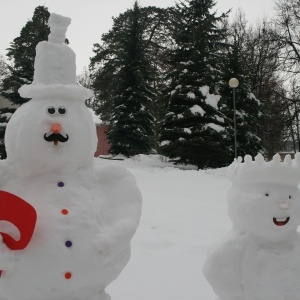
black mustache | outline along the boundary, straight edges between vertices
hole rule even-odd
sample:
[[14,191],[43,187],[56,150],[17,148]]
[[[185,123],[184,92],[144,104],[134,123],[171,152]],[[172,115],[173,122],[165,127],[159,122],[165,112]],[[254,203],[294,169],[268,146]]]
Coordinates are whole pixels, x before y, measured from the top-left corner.
[[64,142],[68,141],[69,138],[67,134],[66,133],[66,137],[65,137],[60,134],[52,133],[51,135],[47,136],[47,135],[45,132],[44,138],[47,142],[51,142],[55,141]]

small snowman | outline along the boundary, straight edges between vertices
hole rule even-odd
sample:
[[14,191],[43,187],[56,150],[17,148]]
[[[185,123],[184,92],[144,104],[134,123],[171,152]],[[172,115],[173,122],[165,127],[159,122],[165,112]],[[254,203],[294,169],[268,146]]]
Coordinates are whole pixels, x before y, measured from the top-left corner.
[[92,92],[76,83],[75,53],[64,42],[67,28],[71,19],[52,13],[49,19],[50,31],[49,40],[39,43],[36,49],[35,70],[33,83],[22,87],[19,91],[22,97],[33,98],[17,110],[7,125],[5,141],[8,158],[0,163],[0,300],[109,300],[109,296],[105,291],[106,286],[116,278],[128,262],[130,257],[130,242],[137,228],[141,213],[141,195],[131,174],[125,169],[94,158],[94,154],[97,144],[96,129],[90,112],[84,104],[84,100],[92,96]]
[[250,156],[245,156],[245,162],[235,161],[229,168],[229,179],[233,182],[228,194],[228,212],[233,224],[231,231],[209,251],[203,270],[205,276],[220,300],[300,300],[300,240],[297,228],[300,223],[300,193],[298,186],[300,179],[300,158],[298,153],[293,161],[288,155],[282,163],[278,154],[269,162],[265,162],[262,156],[258,155],[253,162]]

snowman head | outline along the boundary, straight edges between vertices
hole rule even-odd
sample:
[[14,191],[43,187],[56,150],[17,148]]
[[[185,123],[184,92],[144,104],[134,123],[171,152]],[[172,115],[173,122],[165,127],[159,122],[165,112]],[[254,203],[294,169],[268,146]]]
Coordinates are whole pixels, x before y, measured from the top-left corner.
[[74,51],[64,44],[65,32],[71,21],[69,18],[52,13],[49,19],[50,30],[49,41],[42,41],[37,45],[36,51],[34,79],[32,84],[22,86],[19,90],[21,97],[32,98],[29,102],[19,108],[12,117],[7,127],[5,141],[8,158],[14,166],[14,163],[19,171],[25,174],[37,174],[52,171],[60,172],[63,170],[89,167],[92,163],[97,144],[96,129],[91,114],[84,104],[84,100],[90,98],[93,94],[90,90],[78,85],[76,81],[76,59]]
[[97,144],[96,129],[91,114],[85,105],[83,101],[71,99],[55,98],[49,97],[48,99],[33,99],[24,105],[20,107],[12,117],[7,127],[5,138],[6,147],[9,160],[19,168],[22,172],[35,174],[50,171],[59,171],[74,168],[89,167],[93,162],[93,157]]
[[228,207],[229,215],[235,226],[241,230],[249,233],[254,236],[274,240],[274,241],[284,239],[292,233],[296,232],[298,225],[300,225],[300,193],[298,186],[300,179],[300,158],[297,154],[293,162],[289,156],[281,163],[279,155],[274,156],[273,160],[269,162],[265,162],[262,156],[258,155],[253,162],[250,156],[245,156],[245,162],[235,161],[229,168],[229,177],[232,182],[232,186],[228,193]]

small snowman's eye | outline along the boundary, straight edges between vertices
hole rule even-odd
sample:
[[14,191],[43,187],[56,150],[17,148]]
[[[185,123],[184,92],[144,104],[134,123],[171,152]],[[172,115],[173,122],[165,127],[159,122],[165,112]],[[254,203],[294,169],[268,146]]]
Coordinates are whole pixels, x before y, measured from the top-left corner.
[[293,197],[289,196],[289,200],[290,199]]
[[68,112],[67,111],[65,107],[59,107],[58,109],[58,113],[62,115],[64,115]]
[[267,193],[264,195],[268,197],[270,195]]
[[51,115],[55,114],[56,110],[54,107],[50,106],[51,107],[47,107],[47,113]]

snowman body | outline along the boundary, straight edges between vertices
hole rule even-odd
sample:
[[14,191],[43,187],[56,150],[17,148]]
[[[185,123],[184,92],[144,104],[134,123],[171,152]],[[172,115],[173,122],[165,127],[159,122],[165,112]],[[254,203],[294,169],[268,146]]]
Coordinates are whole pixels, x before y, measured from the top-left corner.
[[[55,43],[43,42],[38,45],[34,81],[32,85],[23,87],[21,95],[32,99],[17,110],[7,125],[5,140],[8,159],[0,162],[0,190],[15,195],[30,205],[35,210],[37,218],[34,230],[29,244],[23,249],[12,250],[7,247],[4,240],[0,240],[0,300],[84,300],[107,300],[111,298],[105,293],[105,287],[118,276],[130,258],[130,242],[137,228],[141,213],[141,195],[131,174],[126,169],[94,158],[97,143],[96,128],[91,115],[83,100],[92,95],[90,91],[76,84],[75,63],[75,55],[68,46],[56,43],[55,38]],[[16,241],[23,236],[22,228],[14,227],[13,220],[9,227],[0,221],[0,233],[10,234]],[[59,31],[71,22],[68,18],[52,14],[49,23],[55,23],[53,32]],[[57,35],[61,44],[65,34]]]
[[[104,180],[97,180],[97,189],[94,184],[89,185],[82,185],[81,174],[74,179],[64,178],[60,173],[60,178],[57,182],[57,174],[42,176],[36,180],[13,180],[3,188],[27,200],[36,210],[38,217],[35,232],[30,243],[26,249],[14,252],[9,268],[3,272],[0,282],[0,299],[18,300],[21,294],[23,299],[29,300],[48,299],[100,299],[105,287],[116,278],[127,263],[130,256],[129,241],[133,234],[134,226],[129,228],[130,232],[125,243],[119,245],[110,239],[114,239],[113,230],[118,220],[106,220],[105,214],[108,214],[110,218],[114,218],[110,206],[118,205],[118,198],[111,198],[119,186],[123,192],[123,202],[127,198],[125,185],[130,186],[131,179],[127,176],[122,179],[108,182],[104,177],[114,174],[105,166],[100,166],[99,171]],[[65,182],[63,188],[57,185],[61,182]],[[120,211],[116,211],[116,217],[119,217]],[[122,230],[126,231],[126,221]],[[134,202],[140,199],[129,199]],[[125,172],[125,170],[114,170],[120,172]],[[70,274],[72,278],[65,278]],[[128,196],[133,194],[131,190]]]
[[[299,299],[300,289],[300,239],[297,228],[300,223],[300,194],[297,184],[296,167],[289,173],[289,166],[279,165],[274,162],[274,166],[269,162],[264,171],[264,164],[259,163],[243,178],[243,171],[238,173],[228,194],[228,203],[229,215],[233,223],[233,229],[209,251],[203,270],[205,276],[217,295],[223,300],[253,300],[276,299],[294,300]],[[258,178],[265,178],[266,182],[253,182]],[[254,176],[258,170],[262,170],[261,175]],[[282,176],[281,182],[276,181]]]

